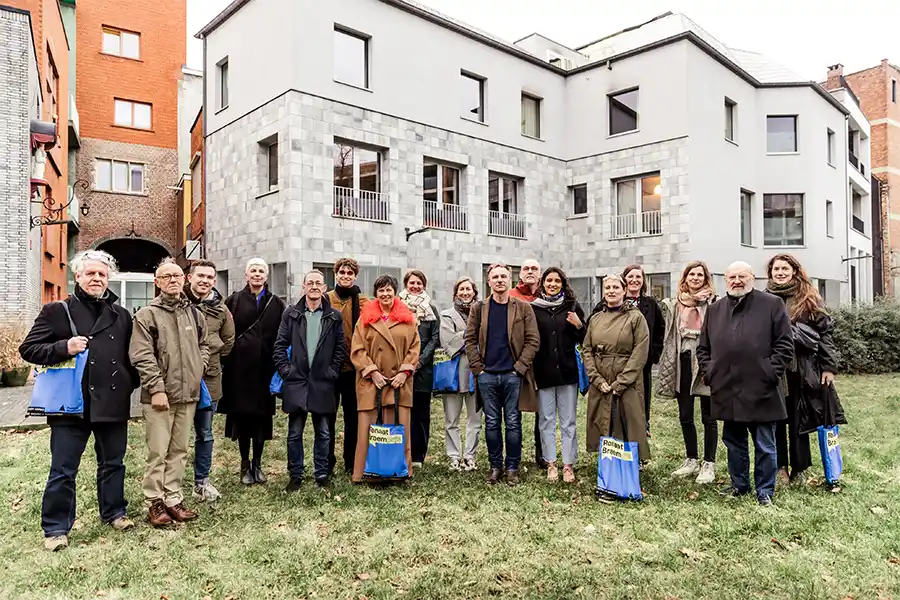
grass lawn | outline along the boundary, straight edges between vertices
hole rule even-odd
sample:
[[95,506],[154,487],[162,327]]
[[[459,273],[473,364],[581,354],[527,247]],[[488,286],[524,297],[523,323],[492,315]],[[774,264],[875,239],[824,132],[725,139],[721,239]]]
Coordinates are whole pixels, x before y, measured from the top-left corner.
[[[656,402],[653,417],[653,464],[641,479],[648,496],[644,502],[609,506],[594,501],[595,457],[581,452],[576,486],[548,485],[531,463],[533,415],[525,416],[525,483],[516,489],[485,486],[486,452],[481,442],[478,473],[450,473],[443,455],[443,418],[440,403],[434,402],[430,458],[411,484],[380,489],[353,485],[341,474],[330,493],[308,485],[297,494],[286,496],[286,417],[278,415],[275,440],[266,447],[268,485],[245,488],[238,483],[239,459],[235,443],[217,438],[212,479],[224,496],[212,506],[200,505],[200,521],[168,530],[153,530],[143,519],[139,484],[144,458],[143,425],[136,421],[130,428],[126,492],[137,530],[119,534],[98,521],[92,452],[86,453],[78,479],[78,520],[67,550],[51,554],[42,549],[40,523],[41,497],[49,463],[49,430],[0,434],[0,558],[2,598],[212,599],[303,598],[572,598],[749,599],[900,598],[900,376],[840,378],[838,385],[850,424],[842,432],[845,474],[838,494],[819,486],[779,490],[775,509],[761,509],[752,498],[728,501],[717,496],[715,486],[703,489],[668,477],[684,456],[675,402]],[[720,443],[718,475],[725,483],[725,452]],[[814,443],[814,474],[821,478],[821,465]],[[580,447],[584,445],[584,416],[579,423]],[[225,419],[216,417],[216,432],[221,435]]]

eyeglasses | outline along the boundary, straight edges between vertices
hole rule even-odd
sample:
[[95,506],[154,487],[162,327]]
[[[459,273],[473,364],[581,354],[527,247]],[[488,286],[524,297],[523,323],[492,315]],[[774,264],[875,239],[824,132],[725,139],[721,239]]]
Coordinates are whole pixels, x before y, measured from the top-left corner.
[[312,281],[307,281],[309,282],[305,282],[305,286],[309,288],[322,288],[326,287],[324,282]]
[[155,277],[159,280],[165,282],[178,279],[184,279],[184,274],[182,273],[180,274],[171,274],[159,275]]

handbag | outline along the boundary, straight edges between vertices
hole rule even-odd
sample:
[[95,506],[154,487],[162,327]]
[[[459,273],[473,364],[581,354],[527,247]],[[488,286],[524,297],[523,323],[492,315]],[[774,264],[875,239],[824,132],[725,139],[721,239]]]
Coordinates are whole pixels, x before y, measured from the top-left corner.
[[836,425],[832,426],[821,426],[817,428],[819,448],[822,460],[825,477],[828,484],[833,485],[837,484],[842,473],[843,467],[843,463],[838,432],[839,427]]
[[[75,356],[56,365],[35,367],[35,382],[31,400],[26,411],[27,416],[72,415],[84,415],[84,400],[82,386],[82,380],[88,360],[89,348]],[[60,301],[66,313],[73,338],[78,334],[67,303]]]
[[582,349],[580,345],[576,345],[576,360],[578,371],[578,384],[579,390],[582,395],[586,395],[590,387],[590,382],[586,370],[581,352]]
[[[364,471],[364,477],[381,479],[400,480],[409,478],[409,471],[406,459],[406,436],[405,427],[399,423],[399,409],[397,391],[386,386],[386,388],[376,390],[376,400],[377,418],[376,423],[369,426],[369,439]],[[384,389],[390,389],[394,394],[395,399],[394,410],[394,425],[386,425],[383,421],[383,413],[382,398]]]
[[206,409],[211,408],[212,404],[212,398],[204,379],[201,379],[200,386],[200,392],[198,405],[196,410],[202,410]]
[[615,394],[612,403],[610,419],[610,434],[613,430],[613,425],[617,417],[621,419],[624,440],[620,440],[612,436],[605,436],[600,439],[600,449],[598,461],[598,468],[597,491],[604,492],[615,496],[620,499],[642,500],[643,496],[640,483],[638,443],[626,441],[628,437],[626,421],[621,410],[621,399]]
[[[283,379],[277,370],[276,370],[271,379],[269,387],[270,394],[281,397],[283,393]],[[289,361],[291,357],[292,346],[287,347],[287,357]]]
[[439,349],[435,351],[435,358],[433,366],[433,382],[432,389],[434,393],[459,393],[459,367],[461,359],[461,352],[452,358],[444,351]]

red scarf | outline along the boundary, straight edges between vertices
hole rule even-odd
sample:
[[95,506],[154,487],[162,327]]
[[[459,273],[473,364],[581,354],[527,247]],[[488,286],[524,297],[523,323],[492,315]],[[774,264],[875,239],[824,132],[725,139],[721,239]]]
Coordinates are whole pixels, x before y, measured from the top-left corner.
[[[398,323],[402,323],[415,324],[415,317],[403,301],[395,297],[392,308],[388,315],[388,320]],[[382,309],[379,301],[376,299],[367,303],[360,316],[360,322],[365,326],[375,323],[382,319]]]
[[510,295],[517,298],[530,303],[536,299],[537,295],[532,293],[531,288],[528,284],[520,281],[516,287],[510,292]]

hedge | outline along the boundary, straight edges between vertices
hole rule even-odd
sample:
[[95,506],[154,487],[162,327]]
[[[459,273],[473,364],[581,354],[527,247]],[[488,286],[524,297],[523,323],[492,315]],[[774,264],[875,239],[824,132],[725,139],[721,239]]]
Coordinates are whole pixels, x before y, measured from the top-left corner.
[[870,305],[852,305],[841,308],[833,312],[836,323],[834,334],[834,341],[840,354],[839,369],[840,373],[852,373],[856,374],[900,372],[900,304],[892,301],[880,300]]

